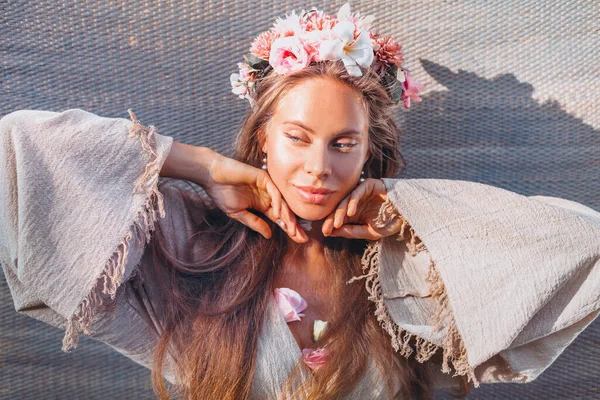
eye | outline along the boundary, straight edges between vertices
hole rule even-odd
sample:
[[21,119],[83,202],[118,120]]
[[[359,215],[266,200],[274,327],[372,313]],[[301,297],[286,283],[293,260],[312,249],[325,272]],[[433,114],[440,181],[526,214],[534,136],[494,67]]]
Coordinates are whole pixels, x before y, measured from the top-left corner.
[[296,142],[300,142],[303,140],[300,137],[292,135],[293,134],[284,133],[287,138],[289,139],[293,142],[298,143]]
[[359,144],[356,142],[335,142],[333,146],[341,151],[348,151],[353,148],[357,146]]

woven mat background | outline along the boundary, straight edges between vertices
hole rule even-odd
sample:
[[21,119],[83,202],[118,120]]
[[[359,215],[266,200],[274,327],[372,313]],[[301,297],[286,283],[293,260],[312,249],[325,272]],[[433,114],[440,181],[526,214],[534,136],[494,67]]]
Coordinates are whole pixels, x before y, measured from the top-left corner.
[[[353,10],[375,15],[378,31],[395,36],[404,46],[406,67],[428,88],[422,102],[408,110],[398,109],[397,116],[404,129],[403,152],[408,161],[407,178],[423,177],[473,180],[502,187],[527,195],[540,194],[567,198],[600,210],[600,95],[600,7],[596,1],[527,0],[481,1],[371,1],[352,1]],[[227,154],[248,106],[229,92],[229,77],[254,38],[283,13],[317,6],[335,14],[342,2],[310,3],[291,1],[144,1],[100,0],[0,1],[0,116],[23,108],[59,111],[78,107],[104,116],[127,117],[127,108],[132,108],[143,123],[156,125],[160,132],[186,143],[208,146]],[[0,280],[0,399],[153,399],[148,371],[100,343],[84,339],[73,355],[60,352],[62,332],[15,313],[3,276]],[[600,399],[600,321],[596,320],[540,378],[527,385],[490,384],[473,391],[469,399]]]

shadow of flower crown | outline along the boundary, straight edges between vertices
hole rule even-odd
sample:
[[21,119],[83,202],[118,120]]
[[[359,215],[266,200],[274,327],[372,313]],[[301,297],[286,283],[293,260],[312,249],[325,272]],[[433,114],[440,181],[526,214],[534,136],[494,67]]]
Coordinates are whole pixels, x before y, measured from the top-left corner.
[[282,75],[301,70],[314,62],[333,61],[342,60],[349,76],[362,76],[362,68],[371,68],[378,74],[381,83],[395,103],[401,102],[409,109],[411,100],[420,102],[419,93],[424,89],[422,85],[412,78],[408,70],[402,68],[404,54],[400,45],[391,37],[387,37],[370,30],[374,17],[370,15],[361,18],[360,13],[351,14],[349,2],[340,8],[335,18],[315,8],[297,15],[294,11],[283,18],[278,18],[271,29],[260,34],[253,42],[248,55],[244,56],[244,62],[238,63],[239,73],[231,74],[230,80],[233,93],[253,104],[256,85],[269,71]]

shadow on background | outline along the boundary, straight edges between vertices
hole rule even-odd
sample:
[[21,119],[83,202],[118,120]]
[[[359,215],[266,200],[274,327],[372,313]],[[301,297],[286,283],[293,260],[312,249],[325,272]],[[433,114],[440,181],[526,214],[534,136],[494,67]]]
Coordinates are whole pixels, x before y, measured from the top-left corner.
[[504,74],[489,80],[467,71],[453,72],[443,66],[427,60],[421,60],[423,67],[437,81],[449,90],[428,93],[423,100],[401,116],[405,137],[402,142],[402,152],[408,163],[405,178],[439,178],[475,181],[501,187],[526,195],[545,195],[571,199],[600,211],[600,189],[598,183],[600,172],[600,132],[565,112],[557,101],[540,103],[531,97],[535,89],[528,83],[519,82],[512,74]]
[[[486,79],[465,71],[454,72],[443,66],[427,60],[421,60],[426,71],[449,90],[428,93],[423,100],[401,116],[404,133],[402,152],[407,160],[406,178],[434,178],[476,181],[500,187],[526,195],[545,195],[571,199],[600,211],[600,132],[565,112],[557,101],[540,103],[531,97],[534,90],[531,84],[520,82],[511,74],[504,74],[492,79]],[[473,390],[468,399],[519,399],[543,397],[547,399],[585,399],[600,398],[600,320],[595,320],[537,380],[527,384],[489,384]],[[435,398],[450,399],[441,390]]]

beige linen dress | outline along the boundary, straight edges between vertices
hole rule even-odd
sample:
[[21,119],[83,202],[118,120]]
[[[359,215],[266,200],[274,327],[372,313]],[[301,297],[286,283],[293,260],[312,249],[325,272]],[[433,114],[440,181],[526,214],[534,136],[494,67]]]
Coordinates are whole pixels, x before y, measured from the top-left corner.
[[[449,384],[451,369],[475,382],[528,382],[538,377],[600,312],[600,213],[578,203],[550,197],[527,197],[498,188],[471,182],[433,179],[385,180],[390,200],[381,208],[378,224],[398,214],[406,221],[402,234],[371,243],[363,256],[364,274],[350,284],[364,284],[377,306],[377,318],[388,333],[397,352],[426,362],[437,349],[443,349],[443,365],[436,367],[437,384]],[[151,366],[153,349],[162,328],[156,303],[148,241],[156,224],[172,223],[171,244],[183,244],[193,227],[178,189],[158,175],[173,139],[127,119],[103,118],[79,109],[62,112],[18,111],[0,119],[0,259],[17,311],[66,330],[62,349],[74,348],[81,332],[102,341],[144,366]],[[289,372],[302,354],[273,300],[269,307],[257,352],[257,368],[252,387],[252,398],[276,398]],[[388,398],[380,373],[371,364],[350,398]],[[133,285],[143,285],[146,296],[140,299],[129,295]],[[117,299],[111,313],[98,310],[101,304],[111,298]],[[409,338],[416,338],[416,352],[408,346]],[[165,378],[174,381],[168,367]]]

